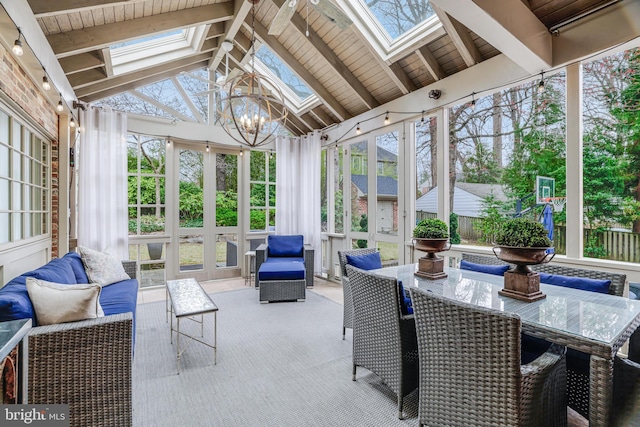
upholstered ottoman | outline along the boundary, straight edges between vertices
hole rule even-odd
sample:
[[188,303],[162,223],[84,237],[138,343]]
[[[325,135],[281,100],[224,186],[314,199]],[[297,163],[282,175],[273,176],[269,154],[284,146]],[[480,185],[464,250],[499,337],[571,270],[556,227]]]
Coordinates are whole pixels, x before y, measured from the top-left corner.
[[302,261],[294,261],[282,260],[275,258],[271,258],[262,264],[258,272],[258,278],[260,297],[260,302],[293,301],[304,300],[306,296],[305,265]]

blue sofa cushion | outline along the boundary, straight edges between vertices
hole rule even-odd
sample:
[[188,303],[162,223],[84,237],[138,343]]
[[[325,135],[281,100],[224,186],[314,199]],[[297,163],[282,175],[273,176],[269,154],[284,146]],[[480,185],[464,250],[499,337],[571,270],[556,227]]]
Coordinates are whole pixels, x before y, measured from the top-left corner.
[[0,321],[5,321],[29,318],[33,319],[33,326],[35,326],[35,313],[26,286],[26,276],[18,276],[7,283],[4,287],[0,289]]
[[539,273],[541,283],[549,284],[553,285],[585,290],[588,291],[608,294],[611,281],[609,280],[602,280],[579,277],[573,277],[543,273]]
[[30,277],[50,282],[62,284],[76,284],[76,277],[70,263],[65,259],[58,258],[52,260],[43,266],[35,270],[23,274],[23,276]]
[[500,276],[504,276],[504,273],[511,267],[508,265],[492,265],[478,264],[474,263],[464,260],[462,260],[460,264],[460,269],[473,271],[496,275]]
[[133,344],[135,344],[136,318],[136,308],[138,293],[138,281],[135,279],[129,279],[112,284],[108,286],[103,286],[100,296],[100,304],[104,312],[105,316],[109,315],[129,312],[133,312]]
[[297,261],[286,261],[284,262],[266,262],[261,265],[258,274],[259,281],[280,280],[305,280],[305,267],[303,262]]
[[358,268],[364,270],[372,270],[382,268],[382,264],[380,254],[378,251],[373,253],[364,255],[346,255],[347,264]]
[[267,242],[268,248],[268,257],[304,257],[304,244],[302,235],[270,235]]
[[76,283],[80,284],[89,283],[89,280],[84,268],[80,254],[73,252],[69,252],[63,256],[62,259],[67,261],[70,265],[72,269],[76,279]]
[[401,281],[398,281],[400,299],[401,311],[403,315],[413,314],[412,301],[410,297],[405,291]]

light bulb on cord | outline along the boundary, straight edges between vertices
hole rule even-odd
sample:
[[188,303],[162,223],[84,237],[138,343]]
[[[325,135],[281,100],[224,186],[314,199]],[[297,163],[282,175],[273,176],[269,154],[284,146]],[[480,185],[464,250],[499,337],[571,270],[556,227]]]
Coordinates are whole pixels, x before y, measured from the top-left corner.
[[359,124],[358,122],[356,130],[356,134],[359,135],[361,134],[361,129]]
[[210,150],[210,148],[208,144],[207,144],[206,148],[206,152],[209,152]]
[[44,74],[42,80],[42,85],[43,89],[47,91],[51,89],[51,86],[49,82],[48,77]]
[[385,116],[384,123],[385,125],[389,125],[390,122],[389,117],[389,113],[387,112]]
[[14,42],[14,44],[12,48],[13,53],[17,56],[22,56],[24,52],[23,51],[23,45],[21,40],[20,40],[22,33],[21,35],[21,31],[18,27],[19,37]]
[[60,99],[56,107],[56,110],[59,112],[63,112],[64,108],[63,102],[62,100],[62,96],[60,93]]
[[71,128],[75,128],[76,127],[76,123],[73,117],[71,117],[69,124],[69,125]]
[[243,150],[241,146],[240,154],[239,154],[242,158],[243,154]]

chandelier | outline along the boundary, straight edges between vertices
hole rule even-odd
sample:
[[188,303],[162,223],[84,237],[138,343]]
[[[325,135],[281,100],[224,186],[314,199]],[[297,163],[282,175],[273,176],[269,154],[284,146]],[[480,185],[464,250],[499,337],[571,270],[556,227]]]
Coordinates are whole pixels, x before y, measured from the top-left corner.
[[255,56],[255,31],[254,27],[255,15],[255,4],[259,1],[251,0],[252,8],[251,71],[242,74],[226,82],[220,102],[220,116],[222,120],[222,127],[228,135],[239,143],[252,147],[257,147],[270,142],[274,134],[280,126],[284,126],[288,112],[284,102],[282,92],[274,81],[256,71],[254,66]]

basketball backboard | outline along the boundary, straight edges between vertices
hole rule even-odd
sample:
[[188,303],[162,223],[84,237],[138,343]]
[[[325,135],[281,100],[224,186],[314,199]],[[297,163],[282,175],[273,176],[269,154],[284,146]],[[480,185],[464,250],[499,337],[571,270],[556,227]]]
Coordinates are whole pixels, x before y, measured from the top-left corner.
[[537,176],[535,189],[536,195],[536,204],[544,204],[549,202],[549,198],[555,197],[555,179],[549,177]]

